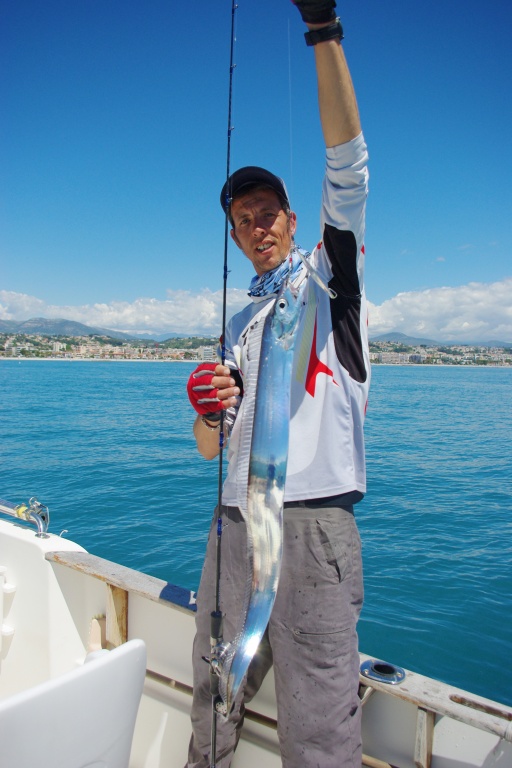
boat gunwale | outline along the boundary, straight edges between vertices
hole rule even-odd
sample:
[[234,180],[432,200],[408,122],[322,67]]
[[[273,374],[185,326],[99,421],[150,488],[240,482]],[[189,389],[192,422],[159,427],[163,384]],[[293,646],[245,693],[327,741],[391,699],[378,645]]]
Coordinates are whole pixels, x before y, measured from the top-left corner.
[[112,586],[164,605],[171,605],[178,610],[188,613],[195,613],[196,609],[194,592],[161,579],[83,551],[50,551],[45,553],[45,560],[64,566],[100,580]]
[[[439,716],[445,716],[463,723],[491,733],[508,742],[512,742],[512,707],[477,695],[406,669],[406,679],[398,685],[391,685],[360,676],[361,686],[396,698],[414,706],[434,713]],[[106,584],[189,614],[195,613],[194,593],[163,580],[83,551],[50,551],[45,553],[46,560],[72,569],[101,580]],[[361,662],[376,658],[360,652]]]

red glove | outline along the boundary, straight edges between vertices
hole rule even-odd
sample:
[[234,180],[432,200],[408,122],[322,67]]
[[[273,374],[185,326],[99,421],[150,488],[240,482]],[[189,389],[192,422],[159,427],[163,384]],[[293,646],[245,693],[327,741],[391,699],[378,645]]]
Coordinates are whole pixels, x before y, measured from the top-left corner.
[[222,411],[223,407],[222,403],[217,397],[218,390],[212,385],[212,381],[217,363],[201,363],[190,376],[187,385],[187,391],[189,399],[194,409],[201,415],[207,415]]

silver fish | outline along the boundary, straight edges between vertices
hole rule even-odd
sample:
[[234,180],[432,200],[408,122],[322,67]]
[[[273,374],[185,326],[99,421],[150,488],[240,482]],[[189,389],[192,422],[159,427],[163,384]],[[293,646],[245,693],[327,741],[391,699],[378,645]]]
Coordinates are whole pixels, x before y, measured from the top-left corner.
[[265,319],[261,344],[249,462],[246,510],[242,509],[247,525],[249,575],[241,618],[241,628],[233,643],[224,644],[220,666],[219,690],[223,705],[219,709],[224,715],[229,712],[268,623],[277,592],[282,554],[283,505],[288,454],[291,376],[295,337],[302,304],[302,298],[307,279],[297,288],[286,281],[280,291],[273,307]]

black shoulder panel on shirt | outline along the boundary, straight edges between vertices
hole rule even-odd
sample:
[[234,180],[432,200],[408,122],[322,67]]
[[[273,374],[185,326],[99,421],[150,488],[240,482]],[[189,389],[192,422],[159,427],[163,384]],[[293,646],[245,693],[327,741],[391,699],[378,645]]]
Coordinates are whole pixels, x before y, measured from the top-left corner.
[[326,223],[324,230],[324,244],[328,254],[335,280],[340,292],[348,296],[359,297],[361,292],[360,289],[357,268],[357,245],[355,237],[352,231],[346,230],[339,230]]
[[361,383],[366,381],[367,373],[365,368],[360,329],[361,315],[361,294],[357,270],[357,244],[353,232],[340,230],[326,223],[324,231],[324,244],[332,267],[333,277],[329,282],[329,287],[336,291],[337,297],[330,302],[333,333],[336,353],[339,361],[353,379]]

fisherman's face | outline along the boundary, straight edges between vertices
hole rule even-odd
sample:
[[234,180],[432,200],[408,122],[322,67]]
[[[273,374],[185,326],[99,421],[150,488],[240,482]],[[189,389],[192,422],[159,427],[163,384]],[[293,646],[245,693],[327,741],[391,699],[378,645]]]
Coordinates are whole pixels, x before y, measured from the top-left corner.
[[289,218],[283,209],[277,193],[270,189],[263,188],[254,190],[233,200],[231,207],[231,215],[234,227],[231,231],[231,236],[237,245],[251,261],[258,277],[280,265],[287,257],[290,251],[296,227],[296,215],[291,211]]

